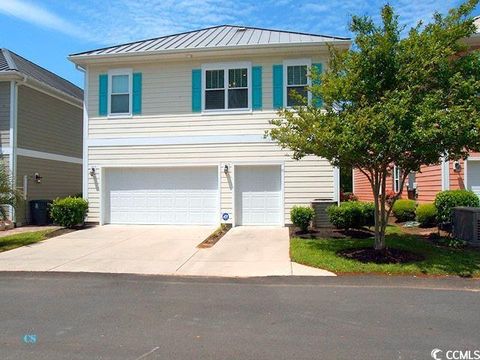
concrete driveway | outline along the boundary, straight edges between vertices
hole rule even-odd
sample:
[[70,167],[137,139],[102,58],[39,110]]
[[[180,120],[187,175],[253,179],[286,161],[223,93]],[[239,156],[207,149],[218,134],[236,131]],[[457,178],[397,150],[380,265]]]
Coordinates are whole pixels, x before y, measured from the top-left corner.
[[328,272],[291,263],[289,256],[289,244],[288,229],[277,227],[239,227],[231,230],[213,247],[205,250],[195,247],[216,229],[211,226],[134,226],[108,225],[95,227],[60,236],[32,245],[0,253],[0,271],[44,271],[118,273],[200,276],[230,276],[237,277],[283,275],[334,275]]

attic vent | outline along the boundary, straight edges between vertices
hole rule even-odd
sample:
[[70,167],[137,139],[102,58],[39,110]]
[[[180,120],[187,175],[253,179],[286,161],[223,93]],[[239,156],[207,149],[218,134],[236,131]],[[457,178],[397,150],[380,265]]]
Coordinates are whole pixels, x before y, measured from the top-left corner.
[[237,29],[236,32],[243,32],[247,30],[247,28],[243,27],[241,27]]

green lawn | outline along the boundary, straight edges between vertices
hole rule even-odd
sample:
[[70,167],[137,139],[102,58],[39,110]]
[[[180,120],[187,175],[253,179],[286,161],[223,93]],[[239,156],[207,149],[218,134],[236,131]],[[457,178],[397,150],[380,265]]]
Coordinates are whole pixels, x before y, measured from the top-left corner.
[[291,239],[290,250],[292,260],[299,263],[328,270],[338,274],[347,273],[369,273],[417,275],[451,275],[480,277],[480,251],[472,250],[455,249],[440,247],[420,239],[416,236],[401,233],[401,228],[390,228],[387,237],[387,246],[406,250],[423,255],[425,260],[413,263],[401,264],[385,264],[365,263],[337,256],[337,251],[349,248],[357,248],[373,246],[373,239],[320,239],[310,240],[295,238]]
[[0,252],[10,250],[19,247],[32,244],[46,239],[48,234],[55,230],[45,230],[32,232],[20,233],[4,237],[0,237]]

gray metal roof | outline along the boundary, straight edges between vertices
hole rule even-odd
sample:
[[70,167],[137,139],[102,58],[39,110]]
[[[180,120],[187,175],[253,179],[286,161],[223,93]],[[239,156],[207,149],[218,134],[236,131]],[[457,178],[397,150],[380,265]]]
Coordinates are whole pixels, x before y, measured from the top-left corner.
[[72,96],[81,100],[83,100],[83,90],[77,86],[63,78],[51,72],[7,49],[0,49],[0,73],[8,71],[14,71],[32,78],[68,95]]
[[201,49],[210,49],[230,47],[271,45],[320,43],[340,41],[349,41],[349,38],[287,31],[275,30],[241,26],[221,25],[198,30],[133,42],[99,49],[73,54],[72,57],[81,56],[126,54],[182,50]]

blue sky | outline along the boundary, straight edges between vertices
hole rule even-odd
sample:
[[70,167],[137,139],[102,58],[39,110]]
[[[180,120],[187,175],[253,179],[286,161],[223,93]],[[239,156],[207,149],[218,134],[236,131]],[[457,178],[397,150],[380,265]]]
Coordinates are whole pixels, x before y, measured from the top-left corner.
[[[86,0],[78,1],[56,0],[35,1],[29,0],[0,0],[0,47],[8,48],[36,63],[60,75],[80,86],[83,86],[83,77],[66,58],[68,54],[105,46],[154,37],[221,24],[234,24],[345,36],[349,36],[347,25],[352,14],[378,16],[378,10],[386,1],[369,0],[365,1],[355,0],[305,0],[301,1],[289,0],[128,0]],[[429,20],[435,10],[444,13],[450,8],[459,5],[462,0],[390,0],[400,16],[400,23],[410,27],[420,20]],[[474,14],[480,13],[478,8]]]

